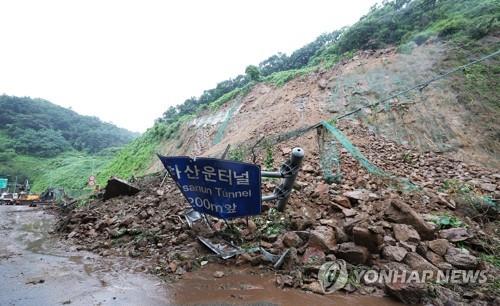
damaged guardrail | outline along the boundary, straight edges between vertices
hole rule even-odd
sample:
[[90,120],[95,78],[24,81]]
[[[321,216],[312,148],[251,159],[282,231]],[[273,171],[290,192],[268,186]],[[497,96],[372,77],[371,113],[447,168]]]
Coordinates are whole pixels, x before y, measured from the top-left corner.
[[282,165],[279,172],[261,171],[261,175],[264,177],[283,178],[282,182],[274,191],[272,195],[266,195],[262,197],[262,201],[278,200],[278,204],[277,207],[278,211],[284,211],[290,195],[297,176],[300,170],[301,165],[304,157],[304,149],[297,147],[292,150],[291,155],[289,160]]

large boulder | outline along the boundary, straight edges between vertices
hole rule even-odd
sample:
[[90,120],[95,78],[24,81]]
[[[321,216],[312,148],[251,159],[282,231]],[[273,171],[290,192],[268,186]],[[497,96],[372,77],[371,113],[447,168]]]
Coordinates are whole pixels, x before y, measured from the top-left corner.
[[415,229],[423,239],[428,240],[433,239],[434,235],[434,227],[423,219],[422,216],[415,211],[408,205],[399,200],[392,199],[389,206],[384,213],[387,220],[391,221],[395,223],[407,224],[413,226]]

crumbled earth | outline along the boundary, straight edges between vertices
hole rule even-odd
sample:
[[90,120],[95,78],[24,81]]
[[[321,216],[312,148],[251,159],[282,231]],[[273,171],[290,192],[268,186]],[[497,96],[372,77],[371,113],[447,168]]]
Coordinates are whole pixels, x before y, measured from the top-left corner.
[[[189,227],[183,215],[189,206],[171,179],[167,178],[161,188],[163,173],[152,174],[133,182],[142,189],[137,195],[117,197],[106,201],[95,199],[62,215],[58,227],[60,234],[71,242],[105,256],[114,255],[130,256],[144,259],[144,269],[172,280],[211,261],[216,261],[228,265],[250,265],[260,269],[275,270],[277,286],[300,288],[322,294],[318,279],[319,268],[326,261],[345,259],[349,273],[367,267],[382,269],[389,267],[405,270],[425,270],[476,269],[486,271],[488,280],[485,284],[441,285],[434,283],[420,284],[372,284],[349,282],[342,290],[349,292],[378,295],[389,294],[406,303],[432,303],[436,305],[449,305],[453,303],[473,302],[480,305],[500,303],[498,257],[500,253],[499,224],[497,200],[500,196],[500,172],[465,163],[435,152],[417,152],[376,135],[360,124],[350,122],[339,125],[342,130],[368,159],[385,171],[412,181],[419,189],[406,191],[399,181],[378,177],[369,173],[345,150],[341,150],[342,180],[338,183],[325,183],[321,172],[317,147],[314,143],[314,131],[274,147],[273,155],[275,167],[287,158],[292,147],[296,145],[306,148],[306,158],[285,212],[279,213],[273,208],[275,203],[265,202],[261,216],[228,221],[210,219],[211,228],[202,220]],[[241,254],[223,261],[198,242],[198,235],[217,242],[228,241],[246,251]],[[259,246],[276,255],[288,252],[282,265],[278,269],[261,253],[254,250]],[[263,183],[263,193],[270,193],[279,182],[267,178]],[[263,164],[265,150],[257,153],[256,163]]]

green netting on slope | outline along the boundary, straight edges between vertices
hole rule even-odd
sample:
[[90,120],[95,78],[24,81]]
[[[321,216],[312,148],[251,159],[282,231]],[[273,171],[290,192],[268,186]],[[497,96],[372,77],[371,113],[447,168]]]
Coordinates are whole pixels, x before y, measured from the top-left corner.
[[321,121],[321,125],[328,130],[347,151],[370,173],[379,176],[395,180],[402,185],[403,189],[410,190],[416,189],[418,187],[406,179],[397,177],[392,174],[386,172],[370,162],[358,149],[355,145],[353,145],[347,137],[338,129],[336,127],[325,121]]
[[338,144],[332,136],[332,134],[325,130],[323,126],[317,127],[317,137],[319,152],[319,159],[320,167],[323,173],[323,179],[328,183],[340,183],[342,176],[340,164],[340,153],[338,149]]
[[229,110],[228,111],[222,123],[219,127],[215,136],[213,142],[214,145],[219,143],[223,138],[225,134],[226,129],[235,112],[238,108],[240,104],[243,99],[243,95],[239,95],[235,100],[233,104]]

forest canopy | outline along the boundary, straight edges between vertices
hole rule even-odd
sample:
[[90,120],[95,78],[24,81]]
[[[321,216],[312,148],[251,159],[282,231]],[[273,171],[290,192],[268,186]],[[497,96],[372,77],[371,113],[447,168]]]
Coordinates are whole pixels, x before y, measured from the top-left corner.
[[26,97],[18,97],[4,95],[0,97],[0,132],[8,137],[2,142],[2,151],[7,152],[13,150],[17,153],[45,157],[51,157],[72,149],[92,153],[98,152],[106,148],[121,146],[131,141],[136,135],[129,131],[101,121],[97,117],[83,116],[71,110],[53,104],[45,100]]

